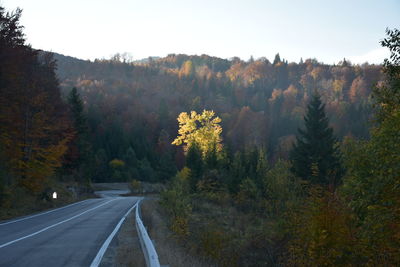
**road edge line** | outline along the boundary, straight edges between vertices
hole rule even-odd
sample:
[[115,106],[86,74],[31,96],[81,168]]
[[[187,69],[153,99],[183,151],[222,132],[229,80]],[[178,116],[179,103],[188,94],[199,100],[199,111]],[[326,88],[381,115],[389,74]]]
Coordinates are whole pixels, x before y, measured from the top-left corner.
[[125,214],[121,219],[114,229],[108,237],[103,244],[95,257],[92,262],[90,266],[91,267],[97,267],[99,266],[104,255],[109,245],[116,234],[119,230],[126,218],[133,209],[138,205],[139,201],[137,201]]

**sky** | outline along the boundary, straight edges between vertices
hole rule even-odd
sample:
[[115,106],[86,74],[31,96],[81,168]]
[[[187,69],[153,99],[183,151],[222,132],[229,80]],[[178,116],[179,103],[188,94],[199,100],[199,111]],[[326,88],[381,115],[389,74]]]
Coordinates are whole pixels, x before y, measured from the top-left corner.
[[315,58],[319,61],[330,64],[339,62],[345,58],[355,63],[381,63],[389,54],[379,43],[385,36],[385,28],[400,28],[400,0],[217,0],[37,0],[0,0],[0,4],[8,10],[13,10],[18,7],[23,9],[21,21],[28,42],[33,48],[51,51],[83,59],[109,58],[116,53],[129,53],[135,60],[154,56],[165,56],[171,53],[197,55],[206,54],[223,58],[239,57],[243,59],[265,57],[272,61],[276,53],[290,62],[297,62],[302,58]]

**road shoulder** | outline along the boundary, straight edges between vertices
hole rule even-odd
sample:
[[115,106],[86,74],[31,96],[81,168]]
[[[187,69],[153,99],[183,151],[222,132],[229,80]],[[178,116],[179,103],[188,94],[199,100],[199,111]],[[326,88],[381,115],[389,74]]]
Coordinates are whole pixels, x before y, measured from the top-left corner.
[[134,209],[127,217],[117,234],[114,238],[107,250],[101,262],[100,266],[103,267],[126,266],[145,266],[145,262],[141,248],[138,235],[136,230],[135,223]]

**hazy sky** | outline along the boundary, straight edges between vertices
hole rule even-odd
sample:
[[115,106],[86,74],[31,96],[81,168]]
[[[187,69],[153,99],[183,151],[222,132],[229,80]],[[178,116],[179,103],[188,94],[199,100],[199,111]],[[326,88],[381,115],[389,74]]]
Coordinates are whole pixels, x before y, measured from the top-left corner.
[[264,56],[271,60],[278,51],[282,57],[290,61],[299,61],[300,57],[307,58],[315,58],[326,63],[338,62],[345,57],[356,63],[368,62],[373,63],[380,63],[387,54],[386,49],[380,48],[379,41],[384,38],[386,28],[400,27],[400,0],[240,0],[100,0],[0,0],[0,4],[9,10],[19,7],[23,9],[22,22],[29,43],[35,48],[52,51],[84,59],[107,58],[116,53],[129,52],[135,60],[151,56],[165,56],[170,53],[205,54],[226,58],[237,56],[247,60],[251,55],[255,58]]

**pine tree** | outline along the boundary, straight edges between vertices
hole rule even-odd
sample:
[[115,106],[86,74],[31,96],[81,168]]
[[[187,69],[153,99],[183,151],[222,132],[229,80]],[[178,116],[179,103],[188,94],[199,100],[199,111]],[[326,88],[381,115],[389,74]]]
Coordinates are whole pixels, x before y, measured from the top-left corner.
[[175,164],[174,166],[173,158],[170,152],[166,151],[166,152],[162,154],[159,160],[158,169],[158,180],[163,182],[166,181],[171,178],[174,177],[177,171]]
[[127,150],[123,158],[126,164],[126,169],[127,175],[130,180],[138,180],[140,177],[138,171],[138,160],[136,156],[136,154],[131,145]]
[[84,114],[84,108],[82,100],[76,88],[74,87],[71,91],[68,98],[68,102],[73,116],[74,122],[74,127],[78,135],[81,136],[87,134],[88,131],[87,120]]
[[136,154],[133,148],[130,146],[127,150],[125,154],[124,159],[128,167],[132,168],[136,168],[138,164],[138,162]]
[[279,54],[278,52],[275,56],[273,63],[273,65],[275,65],[281,62],[281,59]]
[[265,177],[268,170],[268,163],[267,156],[264,149],[262,147],[258,152],[258,156],[255,179],[257,186],[262,187],[264,182],[263,182]]
[[239,190],[239,186],[245,177],[247,173],[245,163],[245,158],[242,152],[238,151],[234,154],[234,157],[230,166],[230,168],[227,182],[228,188],[231,193],[237,193]]
[[337,141],[333,134],[333,129],[329,127],[329,122],[324,110],[325,106],[322,102],[318,94],[314,94],[307,108],[307,113],[304,118],[305,124],[305,130],[299,129],[296,143],[290,153],[290,159],[292,163],[291,171],[300,178],[311,181],[313,183],[317,184],[334,186],[339,184],[343,171],[340,162],[340,155],[336,143]]
[[197,182],[201,179],[204,169],[202,155],[200,148],[197,144],[198,143],[193,143],[189,148],[186,157],[186,167],[187,167],[191,170],[190,177],[190,185],[193,191],[196,187]]
[[218,160],[216,148],[209,150],[208,152],[205,156],[204,162],[205,161],[206,168],[210,170],[211,169],[216,169],[218,166]]
[[80,171],[80,175],[86,176],[85,180],[89,179],[90,171],[89,162],[92,162],[92,157],[91,148],[90,144],[88,140],[88,133],[89,131],[88,126],[87,119],[84,113],[84,108],[82,100],[75,86],[71,91],[68,97],[68,101],[72,115],[73,124],[75,132],[75,137],[72,146],[75,146],[75,153],[70,149],[69,157],[70,157],[70,167]]

